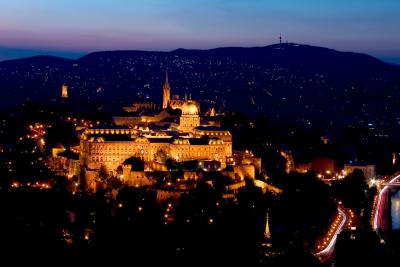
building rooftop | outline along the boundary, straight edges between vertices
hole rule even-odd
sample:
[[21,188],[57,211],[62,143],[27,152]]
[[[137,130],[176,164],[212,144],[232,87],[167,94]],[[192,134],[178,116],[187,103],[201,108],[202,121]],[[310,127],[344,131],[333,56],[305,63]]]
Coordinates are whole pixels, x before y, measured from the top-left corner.
[[57,155],[57,156],[64,157],[70,159],[79,160],[79,154],[77,153],[75,153],[69,150],[67,150],[58,154]]
[[202,125],[195,128],[197,130],[212,131],[228,131],[226,130],[216,126],[212,126]]
[[209,141],[209,138],[207,137],[203,137],[201,138],[188,138],[190,145],[208,145]]
[[151,123],[149,126],[149,127],[151,130],[160,131],[165,131],[169,129],[170,129],[171,125],[171,123],[167,122],[163,122],[165,123]]
[[140,115],[138,116],[155,116],[159,114],[160,112],[161,111],[153,110],[144,110],[138,114]]
[[150,143],[169,143],[173,142],[174,138],[172,137],[149,137],[151,138],[147,138]]
[[88,136],[88,140],[90,140],[93,138],[98,141],[132,141],[131,135],[127,134],[91,134]]
[[129,129],[129,127],[124,125],[95,125],[92,127],[88,129]]
[[128,112],[125,111],[118,113],[118,115],[113,116],[113,118],[116,117],[140,117],[138,113],[136,112]]

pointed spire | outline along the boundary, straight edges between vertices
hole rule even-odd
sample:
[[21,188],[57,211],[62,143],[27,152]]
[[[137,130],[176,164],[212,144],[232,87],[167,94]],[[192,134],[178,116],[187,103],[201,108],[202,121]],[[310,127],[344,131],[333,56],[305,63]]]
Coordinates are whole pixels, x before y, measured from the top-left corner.
[[269,227],[269,215],[267,210],[266,219],[266,224],[265,229],[264,236],[267,240],[270,239],[271,235]]
[[210,116],[216,116],[216,112],[214,107],[213,106],[210,110]]
[[68,84],[67,86],[64,82],[62,85],[62,89],[61,98],[66,99],[68,98]]
[[170,88],[168,78],[168,73],[166,69],[166,79],[165,83],[163,87],[163,103],[162,105],[163,109],[167,108],[169,104],[170,100]]
[[185,100],[186,102],[188,98],[187,97],[187,92],[185,92]]

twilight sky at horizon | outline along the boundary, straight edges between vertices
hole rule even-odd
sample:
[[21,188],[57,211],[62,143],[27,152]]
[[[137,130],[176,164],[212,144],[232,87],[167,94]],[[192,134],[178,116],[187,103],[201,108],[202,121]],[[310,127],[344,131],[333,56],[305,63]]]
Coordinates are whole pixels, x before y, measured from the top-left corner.
[[76,57],[81,53],[102,50],[134,49],[145,50],[172,50],[180,47],[187,48],[209,48],[225,46],[260,46],[276,43],[280,32],[286,41],[322,46],[340,50],[366,53],[382,58],[400,58],[400,1],[394,0],[264,0],[150,0],[143,1],[128,0],[0,0],[0,59],[13,58],[37,53]]

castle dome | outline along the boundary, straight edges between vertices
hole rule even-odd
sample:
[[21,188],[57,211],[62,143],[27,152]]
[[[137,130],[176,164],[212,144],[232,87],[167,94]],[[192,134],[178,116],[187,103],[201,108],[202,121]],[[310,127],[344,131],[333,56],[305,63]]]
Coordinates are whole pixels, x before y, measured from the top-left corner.
[[192,101],[188,101],[182,105],[182,115],[199,115],[199,109],[197,105]]

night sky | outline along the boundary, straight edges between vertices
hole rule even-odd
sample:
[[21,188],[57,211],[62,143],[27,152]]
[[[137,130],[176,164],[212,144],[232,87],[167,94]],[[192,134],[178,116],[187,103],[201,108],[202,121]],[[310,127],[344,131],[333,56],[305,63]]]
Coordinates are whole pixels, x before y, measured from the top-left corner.
[[400,60],[400,0],[394,0],[236,0],[153,0],[139,1],[117,0],[14,0],[0,0],[0,59],[16,58],[37,54],[51,54],[73,58],[92,51],[126,49],[153,50],[172,50],[178,48],[209,48],[225,46],[261,46],[276,43],[281,32],[284,41],[328,47],[340,50],[367,53],[388,60]]

